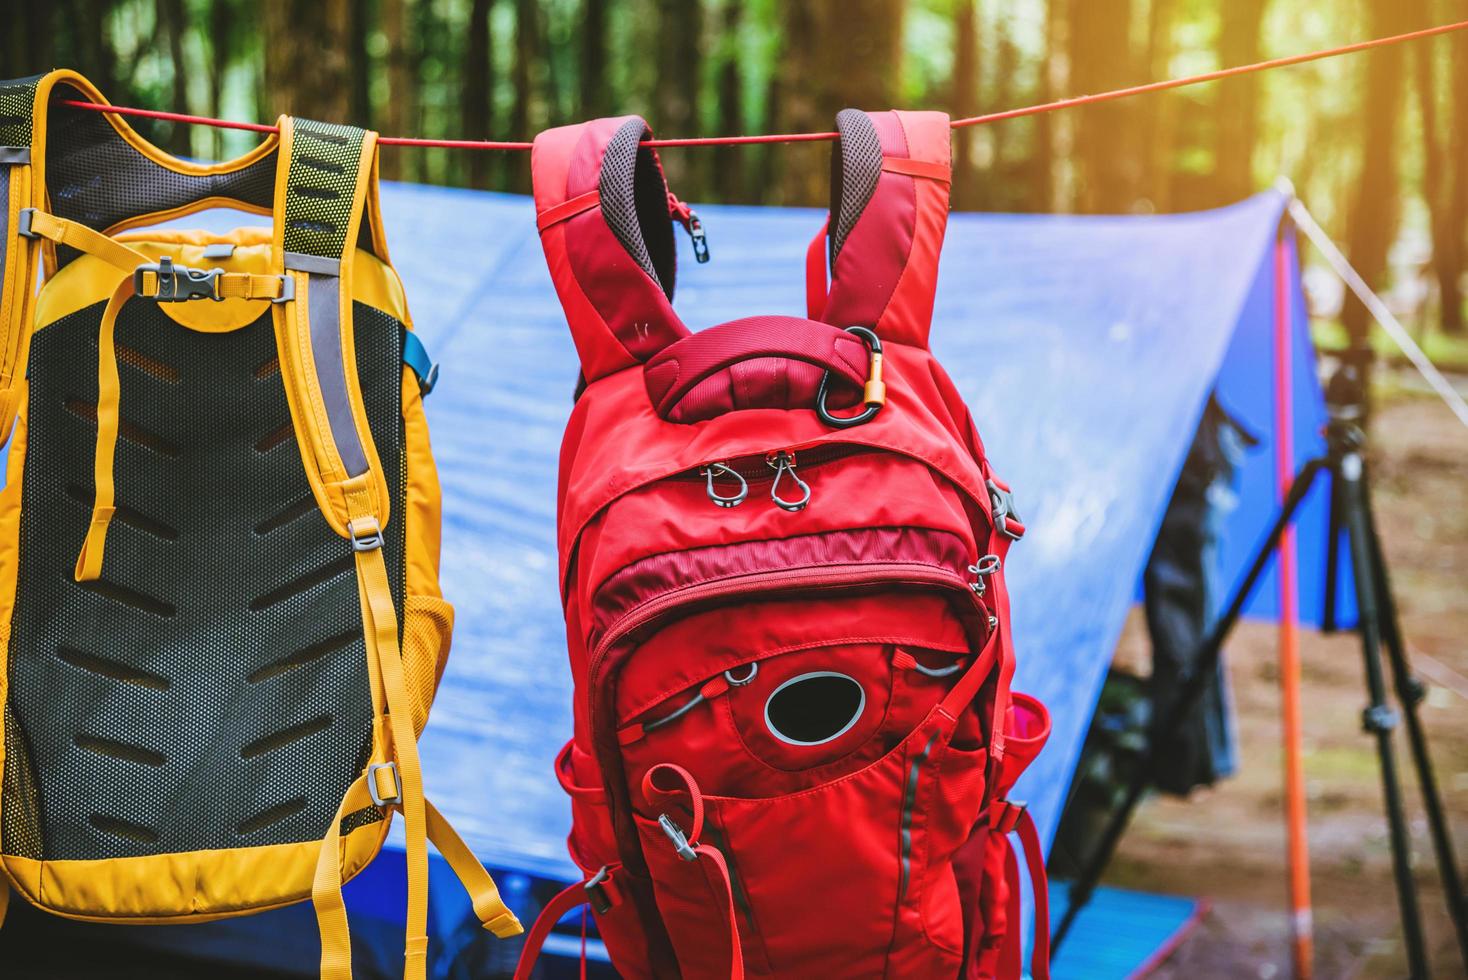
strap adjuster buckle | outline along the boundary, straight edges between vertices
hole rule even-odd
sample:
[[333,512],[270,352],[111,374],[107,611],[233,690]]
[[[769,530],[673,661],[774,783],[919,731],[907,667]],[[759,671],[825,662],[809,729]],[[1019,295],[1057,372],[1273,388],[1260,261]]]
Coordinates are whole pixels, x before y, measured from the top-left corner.
[[364,552],[376,550],[383,546],[383,538],[380,526],[375,518],[371,516],[352,520],[348,524],[348,530],[354,552]]
[[609,867],[604,865],[584,886],[592,910],[599,915],[604,915],[613,908],[616,902],[612,889],[613,885],[611,872]]
[[21,237],[34,240],[43,237],[33,230],[33,219],[37,209],[33,208],[23,208],[19,210],[16,230],[16,234]]
[[169,256],[164,256],[156,263],[140,265],[133,272],[134,291],[141,296],[148,296],[144,289],[144,274],[151,272],[157,277],[157,293],[150,297],[160,302],[181,302],[202,299],[220,301],[219,280],[225,274],[222,268],[203,270],[176,265]]
[[[366,779],[369,795],[375,805],[381,807],[402,802],[403,798],[402,782],[395,761],[368,765]],[[390,797],[384,797],[379,794],[376,777],[377,771],[387,770],[392,774],[394,785],[394,795]]]
[[1020,821],[1027,809],[1027,803],[1022,801],[1012,801],[1002,799],[994,801],[991,805],[990,828],[992,832],[1006,834],[1013,832],[1018,826]]
[[991,504],[991,512],[995,530],[1011,540],[1019,540],[1024,534],[1023,520],[1017,511],[1012,492],[999,486],[992,478],[987,483]]
[[686,861],[695,861],[698,856],[694,848],[690,843],[686,835],[678,825],[665,813],[659,816],[658,821],[660,827],[672,843],[675,851],[680,858]]

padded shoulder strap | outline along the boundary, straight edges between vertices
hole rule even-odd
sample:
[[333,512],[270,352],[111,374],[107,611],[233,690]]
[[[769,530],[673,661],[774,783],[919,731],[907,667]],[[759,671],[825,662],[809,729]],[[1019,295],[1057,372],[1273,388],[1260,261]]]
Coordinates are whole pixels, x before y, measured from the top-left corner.
[[37,247],[34,239],[20,235],[19,212],[36,204],[32,199],[32,160],[42,155],[36,141],[35,108],[42,75],[0,83],[0,443],[8,439],[22,392],[30,328]]
[[532,170],[538,226],[550,271],[567,317],[587,382],[643,362],[688,333],[672,309],[676,264],[668,189],[656,151],[640,142],[651,133],[640,116],[608,118],[550,130],[537,135],[532,152]]
[[[885,341],[927,348],[939,260],[949,206],[950,162],[950,129],[946,113],[891,111],[870,113],[848,108],[837,115],[839,137],[832,156],[832,201],[826,239],[831,281],[823,308],[810,315],[840,327],[864,326],[874,330]],[[812,304],[819,303],[820,291],[812,281],[809,292]],[[807,273],[813,278],[823,274],[818,258]]]
[[352,268],[365,214],[375,208],[377,134],[357,128],[280,117],[281,143],[274,201],[274,250],[276,270],[294,281],[293,298],[274,307],[281,369],[304,464],[321,508],[335,530],[346,537],[351,519],[372,516],[382,528],[388,521],[389,495],[368,426],[356,369],[352,315]]

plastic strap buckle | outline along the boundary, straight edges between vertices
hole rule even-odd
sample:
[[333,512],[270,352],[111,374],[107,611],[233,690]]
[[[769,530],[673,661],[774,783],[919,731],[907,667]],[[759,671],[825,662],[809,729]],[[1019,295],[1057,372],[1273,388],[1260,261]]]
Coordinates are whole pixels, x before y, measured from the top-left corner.
[[141,296],[149,295],[144,291],[144,274],[152,271],[157,277],[157,294],[151,297],[160,302],[181,302],[202,299],[220,301],[224,298],[219,293],[219,279],[225,274],[223,269],[200,270],[174,264],[170,257],[164,256],[156,263],[140,265],[133,271],[134,290]]
[[[390,762],[370,764],[367,769],[366,779],[369,795],[375,805],[381,807],[402,802],[403,797],[402,782],[395,762]],[[394,796],[386,798],[379,794],[376,775],[380,770],[389,770],[392,776],[394,787]]]
[[[1023,535],[1023,520],[1016,509],[1012,492],[999,486],[994,480],[988,479],[987,484],[991,502],[991,511],[995,529],[1001,534],[1012,540],[1019,540]],[[1010,527],[1010,518],[1020,529],[1016,530]]]
[[354,552],[366,552],[376,550],[383,546],[383,537],[377,520],[372,517],[353,519],[347,524]]
[[16,234],[21,237],[34,240],[43,237],[32,230],[33,219],[36,212],[36,208],[24,208],[19,210],[16,230]]
[[1027,808],[1027,803],[1000,799],[992,803],[990,827],[992,832],[1006,834],[1014,832]]
[[293,301],[296,294],[294,278],[289,274],[284,274],[277,277],[281,280],[280,294],[270,301],[274,304],[281,304]]
[[599,915],[605,914],[613,908],[616,902],[611,873],[609,867],[604,865],[584,886],[592,910]]
[[691,846],[686,835],[678,825],[666,814],[661,814],[658,819],[659,825],[665,834],[671,841],[678,856],[686,861],[695,861],[698,856],[693,846]]

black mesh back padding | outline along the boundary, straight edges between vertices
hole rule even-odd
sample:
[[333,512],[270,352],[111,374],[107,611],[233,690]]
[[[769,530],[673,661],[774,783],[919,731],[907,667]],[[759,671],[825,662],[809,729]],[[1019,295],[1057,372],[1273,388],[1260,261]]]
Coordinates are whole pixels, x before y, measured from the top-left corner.
[[676,252],[665,181],[655,150],[641,145],[641,140],[651,135],[640,120],[632,119],[624,124],[607,144],[599,177],[600,206],[605,220],[634,261],[672,298],[676,279]]
[[832,201],[831,212],[833,223],[829,233],[831,265],[833,269],[841,248],[875,192],[881,173],[883,154],[879,136],[867,113],[854,109],[845,109],[837,114],[837,127],[841,137],[833,146],[831,174]]
[[[77,92],[68,86],[58,86],[50,109],[46,146],[46,181],[51,209],[57,216],[80,222],[97,230],[105,230],[129,218],[183,207],[210,198],[228,199],[267,210],[273,206],[277,156],[274,151],[238,171],[204,175],[179,174],[146,157],[122,138],[101,113],[56,104],[55,99],[76,98]],[[58,260],[64,265],[79,253],[63,246],[58,249]]]
[[31,146],[33,131],[33,108],[36,86],[42,76],[36,75],[23,78],[0,82],[0,146],[21,148]]
[[[269,313],[237,332],[196,333],[173,322],[151,301],[134,299],[117,320],[121,422],[115,469],[117,505],[99,581],[78,585],[71,576],[92,503],[99,303],[38,331],[31,348],[28,448],[24,471],[18,588],[10,643],[6,781],[0,811],[6,852],[48,859],[97,859],[319,840],[369,752],[372,708],[351,544],[332,532],[314,503],[290,422]],[[354,312],[358,366],[372,432],[393,496],[386,557],[395,600],[402,610],[406,468],[401,407],[401,324],[357,303]],[[353,814],[357,824],[378,814]]]

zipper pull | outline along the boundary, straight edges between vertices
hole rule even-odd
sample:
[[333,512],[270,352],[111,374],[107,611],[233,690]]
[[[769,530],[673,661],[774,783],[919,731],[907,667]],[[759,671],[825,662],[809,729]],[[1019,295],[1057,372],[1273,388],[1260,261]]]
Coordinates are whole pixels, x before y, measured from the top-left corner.
[[[706,494],[715,505],[724,508],[731,508],[737,506],[745,500],[749,491],[748,483],[743,476],[723,462],[713,462],[699,469],[699,474],[706,477]],[[738,483],[738,489],[734,494],[724,495],[717,491],[714,484],[715,476],[732,476]]]
[[681,200],[670,190],[667,195],[670,216],[684,226],[691,239],[696,261],[700,264],[706,264],[710,259],[710,254],[704,229],[700,219],[690,206]]
[[[767,456],[766,462],[775,472],[775,477],[770,490],[771,499],[781,508],[792,513],[804,510],[811,500],[812,488],[795,473],[796,464],[795,455],[782,449],[771,456]],[[798,500],[790,500],[780,497],[779,490],[781,480],[788,474],[803,494]]]

